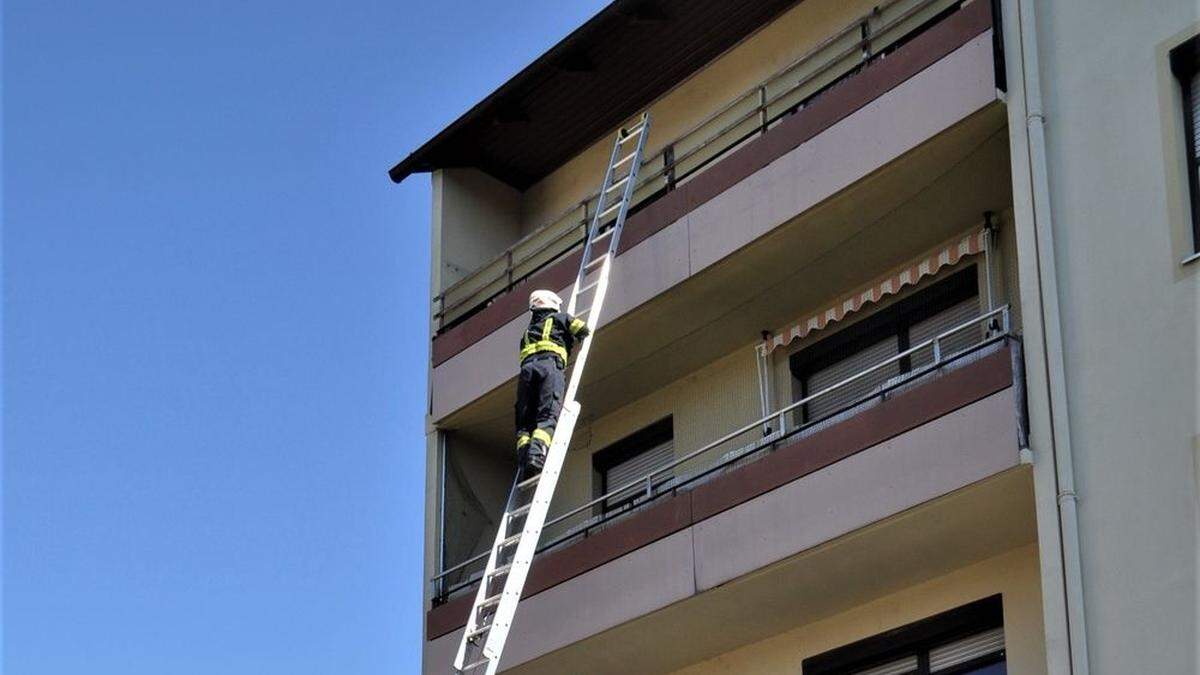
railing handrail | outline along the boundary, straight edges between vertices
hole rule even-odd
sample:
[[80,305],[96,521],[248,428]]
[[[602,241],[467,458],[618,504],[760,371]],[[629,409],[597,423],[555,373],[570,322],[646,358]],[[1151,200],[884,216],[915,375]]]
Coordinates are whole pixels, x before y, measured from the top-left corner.
[[[654,477],[688,462],[705,453],[778,418],[782,418],[798,408],[856,381],[886,366],[911,356],[915,353],[929,348],[933,348],[933,360],[925,369],[933,369],[943,362],[940,346],[942,339],[999,316],[1003,317],[1000,336],[1010,334],[1010,307],[1006,304],[962,322],[924,341],[836,383],[796,401],[737,429],[671,462],[583,504],[555,517],[544,524],[543,530],[596,506],[630,489],[653,481]],[[487,558],[488,552],[479,555],[440,572],[431,579],[435,581]],[[986,339],[975,347],[986,343]]]
[[[938,0],[920,0],[907,10],[876,28],[875,32],[867,33],[839,52],[820,67],[769,98],[762,96],[754,108],[707,137],[678,157],[668,167],[665,160],[666,151],[679,145],[756,94],[765,93],[765,89],[804,63],[813,59],[857,28],[862,27],[902,0],[886,0],[846,24],[836,32],[732,99],[731,101],[693,125],[641,162],[643,168],[663,158],[664,167],[644,173],[634,185],[635,192],[665,175],[681,162],[694,156],[713,142],[721,138],[756,115],[764,114],[768,107],[804,86],[847,57],[903,23]],[[510,275],[515,266],[532,260],[571,234],[577,225],[585,225],[588,220],[588,205],[598,197],[598,191],[589,194],[511,245],[461,279],[451,284],[433,297],[436,317],[443,317],[449,312],[478,299],[479,293]],[[572,213],[581,210],[583,215],[577,223],[570,223],[521,260],[516,261],[514,253],[530,242],[546,235],[551,228],[569,218]],[[469,284],[479,284],[477,290],[449,306],[445,305],[446,297]],[[503,269],[493,277],[482,279],[475,277],[476,273],[506,261]],[[574,245],[563,250],[559,255],[569,254]]]

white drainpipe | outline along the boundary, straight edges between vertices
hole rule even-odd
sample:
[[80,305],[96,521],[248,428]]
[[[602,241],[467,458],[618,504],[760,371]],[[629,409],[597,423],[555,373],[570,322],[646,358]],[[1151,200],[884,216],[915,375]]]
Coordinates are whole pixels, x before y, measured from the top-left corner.
[[1057,500],[1062,539],[1063,567],[1071,663],[1073,675],[1086,675],[1089,671],[1086,637],[1086,619],[1084,611],[1076,496],[1069,425],[1051,210],[1049,200],[1049,184],[1045,145],[1045,118],[1043,112],[1034,2],[1030,0],[1015,0],[1019,18],[1023,86],[1026,106],[1026,120],[1032,190],[1032,204],[1037,244],[1037,253],[1043,313],[1044,343],[1049,373],[1050,407],[1058,493]]

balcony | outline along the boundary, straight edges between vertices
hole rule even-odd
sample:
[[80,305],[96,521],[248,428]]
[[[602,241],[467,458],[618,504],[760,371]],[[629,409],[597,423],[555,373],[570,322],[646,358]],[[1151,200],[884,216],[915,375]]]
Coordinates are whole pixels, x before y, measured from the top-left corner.
[[[914,544],[962,536],[989,522],[993,530],[957,553],[965,562],[1033,540],[1026,471],[1021,470],[1018,450],[1025,445],[1018,338],[1014,338],[1008,307],[1000,306],[940,331],[933,336],[692,449],[684,449],[672,462],[562,511],[550,523],[528,581],[505,663],[523,672],[554,672],[568,661],[575,667],[622,643],[609,630],[638,621],[660,621],[662,630],[672,630],[682,608],[667,618],[655,610],[698,603],[736,614],[752,607],[714,589],[741,585],[744,592],[762,594],[764,580],[746,581],[747,574],[766,568],[831,584],[847,566],[865,574],[859,554],[877,547],[897,553]],[[449,659],[471,601],[470,590],[484,557],[480,556],[445,569],[433,578],[439,603],[427,616],[426,670],[432,672]],[[871,573],[898,585],[917,572],[899,566]],[[646,669],[677,667],[703,655],[694,650]],[[827,400],[840,401],[817,416],[797,415]],[[844,397],[867,381],[880,383],[859,396]],[[872,533],[847,544],[848,534],[869,526]],[[904,372],[879,380],[900,363],[912,364]],[[592,661],[586,672],[605,672],[602,661]],[[715,639],[711,646],[731,646],[727,636]],[[750,630],[736,638],[747,642],[759,633]],[[619,497],[624,505],[617,509],[604,508]]]
[[[932,189],[945,191],[946,229],[934,231],[934,225],[914,221],[910,236],[931,243],[983,209],[1002,209],[1008,204],[1007,185],[999,172],[1007,172],[1006,144],[1001,141],[979,148],[1003,129],[1005,118],[996,95],[989,6],[977,0],[918,24],[923,29],[889,45],[895,50],[876,57],[833,86],[827,86],[792,113],[776,119],[739,144],[675,181],[675,188],[651,198],[628,220],[602,325],[606,337],[597,347],[595,365],[585,377],[584,390],[594,402],[607,397],[593,388],[618,382],[636,361],[716,319],[786,277],[788,270],[818,262],[848,237],[868,226],[880,225],[880,221]],[[432,419],[439,425],[454,429],[495,415],[506,406],[501,395],[493,396],[516,373],[510,351],[520,330],[527,292],[535,287],[562,289],[572,279],[576,253],[565,248],[560,256],[522,282],[516,277],[472,316],[442,331],[433,341]],[[777,323],[783,315],[757,307],[740,315],[737,324],[741,337]],[[722,343],[697,345],[696,358],[710,358],[735,347],[732,331],[721,331]],[[971,183],[951,187],[946,173],[962,166],[984,166]],[[670,336],[646,325],[663,312],[682,316]],[[859,267],[888,266],[889,260],[866,257]],[[662,372],[678,374],[693,366],[683,363]],[[649,166],[646,179],[666,181]],[[688,302],[704,311],[679,311]],[[855,283],[841,272],[838,283]]]
[[[787,123],[798,114],[806,118],[809,138],[865,102],[861,92],[832,93],[952,16],[951,28],[969,32],[990,26],[990,13],[985,0],[890,0],[850,22],[801,57],[716,110],[643,161],[631,213],[637,213],[717,167],[752,141]],[[476,269],[466,270],[433,299],[434,335],[441,335],[473,317],[512,289],[565,259],[578,250],[598,197],[594,192],[495,255]],[[675,201],[696,203],[717,186],[707,183],[694,187],[689,198],[678,197]],[[943,54],[933,50],[917,63],[918,69]],[[897,64],[909,66],[904,73],[892,73],[892,77],[910,75],[913,64]],[[728,173],[736,162],[725,164],[718,173]],[[943,24],[937,33],[952,33]],[[811,110],[820,101],[821,110]]]

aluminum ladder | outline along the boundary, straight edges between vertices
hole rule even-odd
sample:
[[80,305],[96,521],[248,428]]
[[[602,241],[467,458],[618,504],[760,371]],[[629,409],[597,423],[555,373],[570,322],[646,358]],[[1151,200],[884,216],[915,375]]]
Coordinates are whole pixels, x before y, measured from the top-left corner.
[[[526,579],[580,410],[575,398],[589,353],[608,286],[610,272],[635,186],[650,124],[650,113],[644,113],[632,127],[618,132],[585,241],[579,268],[567,305],[566,313],[586,321],[591,334],[582,341],[569,378],[562,408],[541,474],[530,477],[516,476],[454,661],[454,673],[496,673]],[[608,244],[601,256],[593,256],[605,238]],[[633,151],[622,154],[631,142],[635,143]]]

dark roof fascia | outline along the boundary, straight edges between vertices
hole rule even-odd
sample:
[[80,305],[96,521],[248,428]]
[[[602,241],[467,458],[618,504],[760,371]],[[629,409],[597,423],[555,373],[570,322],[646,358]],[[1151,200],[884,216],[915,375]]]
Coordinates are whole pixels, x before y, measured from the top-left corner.
[[432,167],[420,165],[419,158],[466,126],[478,120],[492,104],[502,101],[516,89],[520,88],[544,69],[551,66],[558,60],[567,55],[578,42],[588,37],[589,33],[610,16],[621,12],[618,5],[625,4],[620,0],[615,0],[576,29],[474,106],[452,123],[389,170],[389,176],[393,182],[400,183],[412,173],[430,171]]

